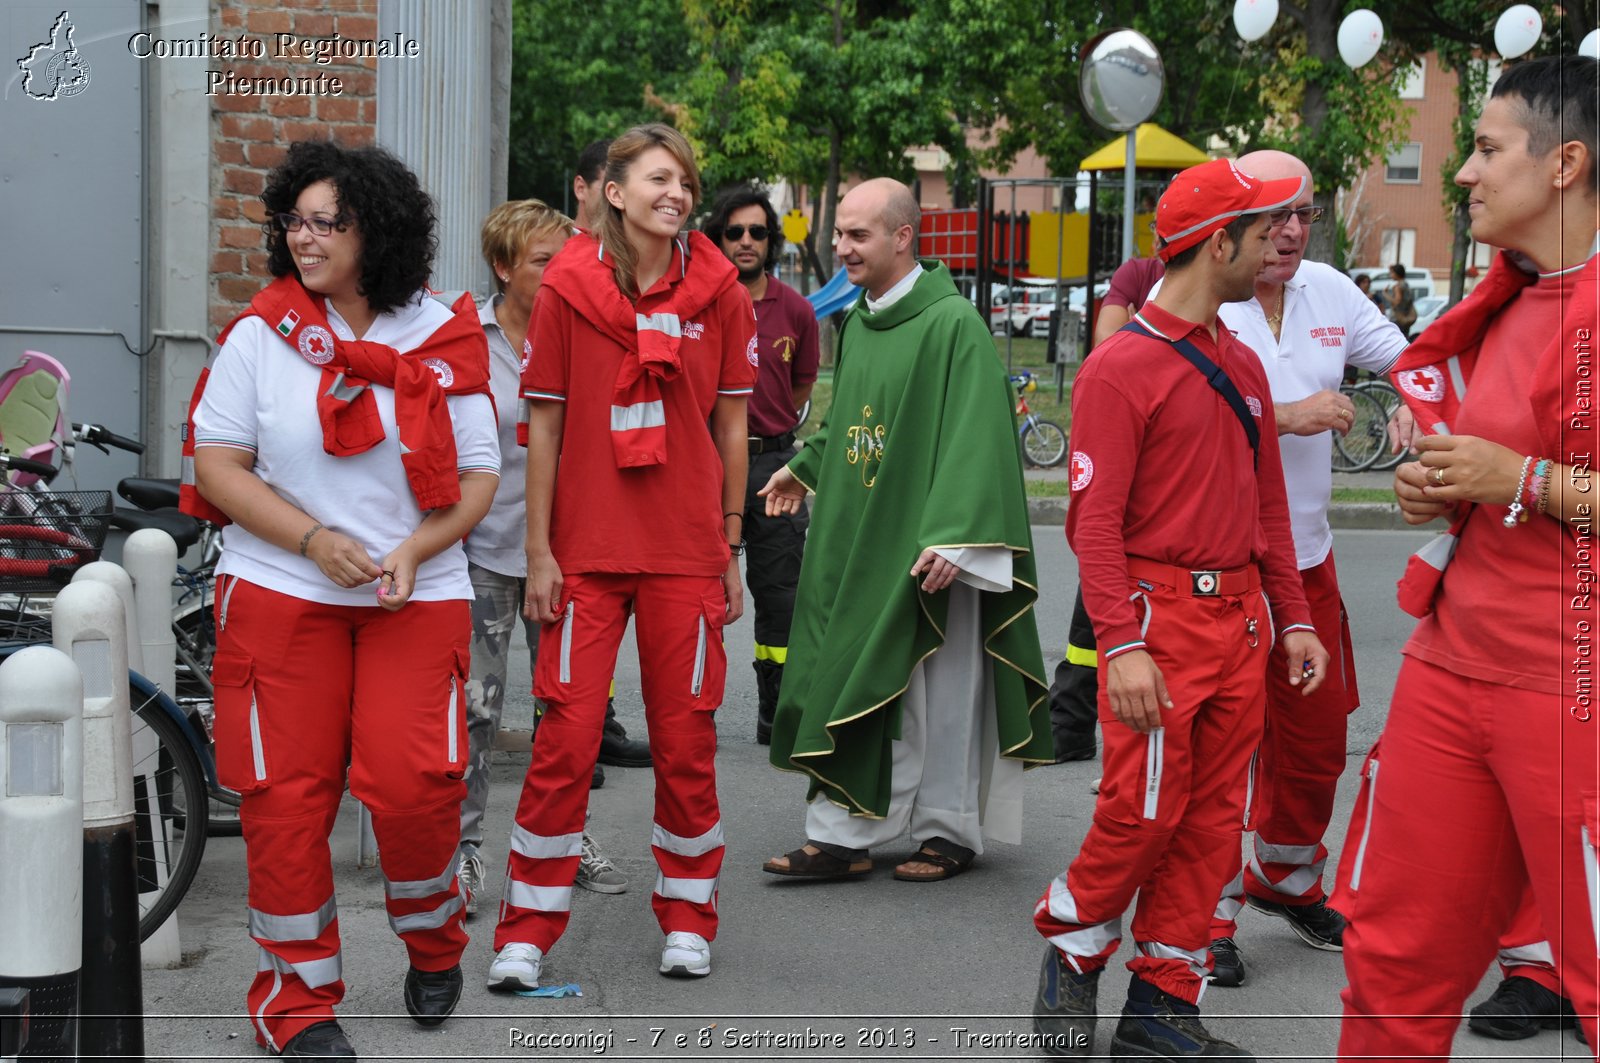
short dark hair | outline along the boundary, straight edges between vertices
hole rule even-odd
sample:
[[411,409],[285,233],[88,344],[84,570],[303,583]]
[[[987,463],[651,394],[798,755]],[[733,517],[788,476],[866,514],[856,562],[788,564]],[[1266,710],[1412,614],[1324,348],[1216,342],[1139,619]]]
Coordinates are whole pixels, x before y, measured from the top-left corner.
[[284,231],[276,225],[274,215],[293,211],[299,195],[309,186],[325,180],[334,186],[340,213],[356,226],[361,238],[359,292],[377,314],[403,306],[424,287],[430,276],[437,248],[436,217],[433,202],[412,172],[397,157],[378,147],[347,148],[333,141],[302,141],[291,144],[282,162],[268,176],[261,200],[267,210],[268,268],[274,278],[299,274]]
[[1562,143],[1577,141],[1583,144],[1588,155],[1590,189],[1600,195],[1600,160],[1597,156],[1597,126],[1600,121],[1600,64],[1586,56],[1560,55],[1522,61],[1507,68],[1493,86],[1490,98],[1513,97],[1520,103],[1528,136],[1527,150],[1533,157],[1543,156]]
[[1398,280],[1402,280],[1406,279],[1407,269],[1402,263],[1396,262],[1389,267],[1389,272],[1391,276]]
[[[1244,234],[1264,215],[1258,213],[1241,215],[1230,222],[1222,229],[1234,243],[1234,251],[1229,261],[1236,259],[1241,251]],[[1166,262],[1165,272],[1181,271],[1198,258],[1199,249],[1209,241],[1209,234],[1207,238],[1179,252]]]
[[723,191],[712,206],[710,214],[702,225],[702,231],[720,247],[728,220],[733,212],[749,206],[760,206],[764,212],[769,233],[767,253],[764,268],[768,272],[773,271],[779,259],[783,240],[778,216],[766,192],[752,185],[742,185]]
[[1371,278],[1369,274],[1365,273],[1361,273],[1354,278],[1354,281],[1359,287],[1364,281],[1369,287],[1371,282]]
[[593,184],[601,178],[606,166],[608,152],[612,141],[611,137],[594,141],[585,146],[580,153],[577,162],[576,176],[583,178],[586,184]]

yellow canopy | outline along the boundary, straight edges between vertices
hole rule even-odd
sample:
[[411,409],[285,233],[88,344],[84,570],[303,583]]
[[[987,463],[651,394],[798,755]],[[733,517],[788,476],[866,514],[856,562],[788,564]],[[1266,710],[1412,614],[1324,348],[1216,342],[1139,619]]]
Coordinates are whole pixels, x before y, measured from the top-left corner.
[[[1135,132],[1136,167],[1143,169],[1158,169],[1179,170],[1208,161],[1208,155],[1153,123],[1142,123]],[[1122,170],[1126,164],[1126,134],[1094,152],[1083,160],[1078,169],[1088,171]]]

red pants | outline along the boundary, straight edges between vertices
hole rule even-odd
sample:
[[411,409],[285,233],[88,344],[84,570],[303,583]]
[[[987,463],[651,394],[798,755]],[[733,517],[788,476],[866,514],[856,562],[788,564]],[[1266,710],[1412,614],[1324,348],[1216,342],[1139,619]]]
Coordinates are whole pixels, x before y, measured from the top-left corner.
[[1529,883],[1523,890],[1510,925],[1498,941],[1497,956],[1503,978],[1518,976],[1530,979],[1558,995],[1566,995],[1554,964],[1554,957],[1545,933],[1532,887]]
[[307,1026],[330,1018],[344,991],[329,839],[348,776],[350,790],[369,808],[379,848],[390,925],[406,945],[410,965],[429,972],[456,966],[467,942],[454,869],[467,749],[464,685],[468,671],[470,617],[468,601],[412,602],[399,611],[312,603],[225,576],[219,579],[216,598],[218,645],[213,665],[216,749],[220,781],[242,793],[241,817],[247,850],[249,929],[260,948],[260,968],[246,996],[258,1042],[276,1051]]
[[1399,1059],[1448,1056],[1466,997],[1477,985],[1530,882],[1563,986],[1579,1014],[1591,1046],[1598,1044],[1595,1017],[1600,995],[1596,956],[1596,889],[1600,882],[1594,844],[1600,829],[1600,720],[1572,716],[1570,698],[1473,680],[1408,656],[1402,666],[1382,743],[1381,762],[1370,759],[1340,865],[1337,897],[1350,921],[1343,940],[1346,977],[1340,1058]]
[[[1141,979],[1183,1000],[1198,1002],[1207,972],[1210,916],[1239,850],[1246,770],[1262,730],[1265,664],[1273,636],[1266,601],[1258,591],[1239,597],[1187,598],[1160,587],[1146,595],[1133,583],[1129,590],[1145,600],[1148,649],[1163,674],[1174,707],[1163,712],[1163,729],[1148,736],[1136,733],[1115,718],[1103,683],[1099,698],[1099,716],[1104,734],[1103,779],[1089,833],[1066,873],[1054,879],[1035,909],[1035,925],[1080,973],[1103,968],[1120,943],[1122,914],[1139,893],[1132,929],[1139,954],[1127,966]],[[1256,634],[1246,633],[1250,619],[1257,621]]]
[[648,732],[655,771],[655,804],[652,846],[659,868],[651,903],[663,932],[688,931],[712,940],[717,930],[717,884],[725,847],[716,791],[714,711],[722,702],[726,664],[721,634],[725,613],[724,593],[718,577],[586,573],[565,576],[563,619],[541,629],[533,693],[546,704],[519,802],[508,864],[508,881],[493,945],[497,950],[512,942],[527,942],[547,952],[566,928],[579,857],[591,773],[597,758],[611,677],[630,610],[634,614]]
[[1280,643],[1274,646],[1267,665],[1266,723],[1255,764],[1248,828],[1254,830],[1253,855],[1246,867],[1237,853],[1228,885],[1217,906],[1211,929],[1211,938],[1232,937],[1236,931],[1235,921],[1246,893],[1280,903],[1312,903],[1325,897],[1321,878],[1328,853],[1322,842],[1333,813],[1337,783],[1346,763],[1347,716],[1359,704],[1349,628],[1339,590],[1334,558],[1331,554],[1322,564],[1300,572],[1316,633],[1330,656],[1327,679],[1309,697],[1288,683],[1288,658]]

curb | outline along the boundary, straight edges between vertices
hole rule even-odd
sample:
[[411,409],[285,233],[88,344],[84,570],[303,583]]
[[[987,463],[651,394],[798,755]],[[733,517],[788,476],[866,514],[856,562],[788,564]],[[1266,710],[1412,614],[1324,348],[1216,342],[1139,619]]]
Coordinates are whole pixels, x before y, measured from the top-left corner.
[[[1445,526],[1442,521],[1420,526],[1408,525],[1402,518],[1397,505],[1388,503],[1341,503],[1330,506],[1329,524],[1335,530],[1374,530],[1439,531]],[[1066,500],[1061,498],[1028,498],[1029,524],[1038,525],[1063,525],[1067,509]]]

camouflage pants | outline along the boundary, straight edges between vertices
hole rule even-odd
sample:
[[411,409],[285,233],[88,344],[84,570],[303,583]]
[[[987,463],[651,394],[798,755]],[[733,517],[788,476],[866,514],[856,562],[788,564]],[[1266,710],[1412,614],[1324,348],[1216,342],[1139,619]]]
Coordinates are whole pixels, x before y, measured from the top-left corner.
[[[472,607],[471,675],[467,685],[469,750],[465,779],[467,792],[461,807],[460,851],[475,853],[482,842],[482,822],[489,790],[489,757],[499,725],[505,698],[510,645],[515,626],[521,621],[530,655],[530,669],[537,656],[539,625],[521,618],[525,579],[500,574],[469,563],[469,575],[475,595]],[[522,678],[523,689],[531,690],[531,675]]]

